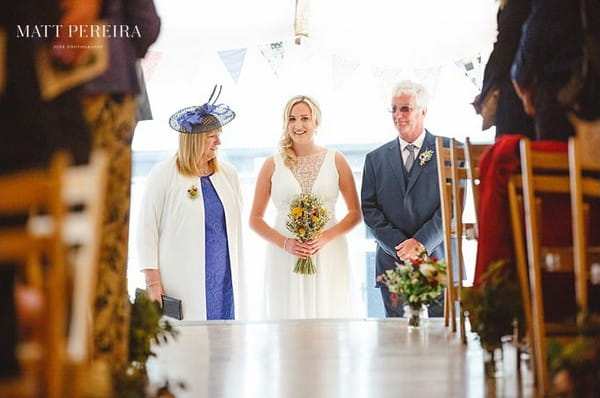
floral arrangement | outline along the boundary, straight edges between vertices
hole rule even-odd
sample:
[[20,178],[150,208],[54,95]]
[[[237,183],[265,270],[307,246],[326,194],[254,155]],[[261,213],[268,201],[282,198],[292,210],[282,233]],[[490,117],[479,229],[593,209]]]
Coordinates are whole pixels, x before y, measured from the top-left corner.
[[[177,332],[168,321],[161,320],[162,310],[157,302],[150,300],[143,289],[136,289],[135,300],[131,305],[131,316],[129,336],[129,356],[125,369],[115,369],[113,376],[113,392],[112,396],[122,398],[139,398],[151,396],[158,397],[168,396],[169,382],[158,389],[155,394],[148,394],[148,378],[146,368],[146,362],[150,356],[156,356],[151,347],[152,343],[159,345],[168,342],[169,337],[176,338]],[[177,381],[178,386],[184,389],[186,385]]]
[[[290,205],[290,211],[288,215],[287,229],[294,234],[295,239],[303,243],[311,241],[321,234],[330,217],[327,211],[323,206],[322,200],[316,195],[309,193],[306,193],[295,196]],[[315,274],[317,270],[310,256],[303,258],[299,258],[293,270],[295,273],[307,275]]]
[[[396,269],[387,270],[384,274],[377,276],[377,281],[386,285],[390,293],[393,306],[398,304],[398,299],[401,297],[405,304],[414,310],[420,310],[424,304],[426,306],[436,303],[436,298],[441,292],[446,283],[446,264],[438,261],[435,257],[428,256],[426,252],[422,251],[418,256],[403,264],[396,263]],[[419,326],[419,320],[418,316],[412,316],[409,320],[409,326]]]
[[515,269],[514,263],[502,260],[491,263],[481,279],[480,287],[463,290],[462,304],[468,312],[472,330],[478,334],[480,342],[483,348],[490,353],[502,346],[502,337],[513,334],[515,322],[519,327],[519,334],[523,334],[525,329],[524,324],[524,319],[520,288]]
[[426,163],[432,159],[434,152],[433,150],[429,149],[427,149],[419,155],[419,164],[420,166],[424,166]]

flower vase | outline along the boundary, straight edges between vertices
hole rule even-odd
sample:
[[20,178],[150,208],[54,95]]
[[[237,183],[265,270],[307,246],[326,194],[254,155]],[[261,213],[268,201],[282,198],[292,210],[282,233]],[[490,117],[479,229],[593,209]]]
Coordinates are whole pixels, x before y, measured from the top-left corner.
[[419,308],[414,308],[408,305],[404,305],[404,317],[408,319],[408,325],[409,329],[417,329],[423,327],[426,323],[428,319],[428,310],[426,306],[422,304]]

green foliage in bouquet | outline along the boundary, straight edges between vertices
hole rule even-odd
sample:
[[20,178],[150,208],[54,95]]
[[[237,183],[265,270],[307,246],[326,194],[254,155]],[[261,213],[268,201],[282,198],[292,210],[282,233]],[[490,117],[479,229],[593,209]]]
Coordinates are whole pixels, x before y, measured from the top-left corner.
[[397,305],[399,296],[405,304],[413,309],[418,310],[424,305],[430,305],[436,303],[436,298],[441,292],[446,283],[446,264],[442,262],[438,262],[435,257],[429,257],[425,251],[423,251],[409,262],[402,264],[396,264],[396,269],[388,270],[383,274],[378,276],[377,281],[386,285],[391,295],[392,302]]
[[136,398],[147,397],[146,392],[148,381],[146,366],[146,362],[149,357],[157,355],[151,349],[152,342],[157,344],[166,343],[169,336],[176,338],[177,332],[168,321],[161,320],[162,310],[158,302],[152,301],[148,298],[144,290],[136,289],[135,301],[131,305],[129,341],[129,353],[128,362],[125,369],[119,369],[114,372],[113,376],[114,396],[122,398]]
[[524,325],[523,309],[520,288],[514,267],[508,262],[502,260],[492,263],[482,277],[482,282],[479,287],[463,290],[463,306],[468,311],[472,330],[478,334],[482,347],[489,352],[493,352],[495,348],[500,348],[502,344],[501,337],[513,334],[513,326],[515,319],[519,325]]
[[[295,196],[291,203],[286,227],[294,235],[295,239],[303,243],[311,241],[320,235],[330,218],[328,212],[323,206],[322,200],[316,195],[309,193],[306,193]],[[293,271],[296,273],[308,275],[315,274],[317,270],[310,256],[303,258],[299,258]]]

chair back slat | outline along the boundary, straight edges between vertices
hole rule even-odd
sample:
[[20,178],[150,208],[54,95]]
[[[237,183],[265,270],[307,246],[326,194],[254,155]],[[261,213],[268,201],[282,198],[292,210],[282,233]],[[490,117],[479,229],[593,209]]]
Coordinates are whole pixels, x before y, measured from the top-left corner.
[[[541,217],[540,204],[544,195],[569,194],[568,163],[568,157],[566,153],[531,151],[531,142],[527,139],[522,139],[520,143],[520,151],[524,220],[526,236],[527,258],[527,264],[522,264],[517,256],[517,264],[520,269],[519,276],[528,277],[529,294],[525,294],[524,306],[531,306],[531,319],[529,332],[533,348],[537,382],[542,395],[547,389],[549,383],[548,378],[546,344],[547,325],[543,302],[542,263],[549,255],[559,255],[552,252],[553,248],[541,245]],[[564,250],[570,251],[566,244]],[[515,245],[519,243],[515,238]],[[520,285],[527,285],[526,281]]]
[[[465,195],[464,184],[467,178],[467,172],[464,166],[465,160],[464,150],[459,150],[455,139],[449,139],[449,146],[444,146],[443,137],[436,137],[436,143],[437,161],[440,192],[440,204],[441,210],[445,260],[447,264],[447,273],[448,287],[446,291],[446,302],[445,315],[446,327],[451,322],[452,331],[457,331],[456,318],[456,303],[458,303],[460,333],[462,342],[466,343],[465,317],[461,299],[463,286],[464,264],[462,248],[462,241],[465,230],[462,219]],[[452,249],[456,245],[456,252]],[[454,281],[455,275],[459,276]]]
[[590,209],[591,205],[600,206],[600,147],[600,142],[595,134],[586,136],[585,132],[578,131],[577,136],[569,139],[569,175],[573,230],[574,264],[575,273],[577,304],[581,311],[578,322],[583,323],[589,314],[588,282],[590,278],[590,265],[597,260],[595,249],[589,238],[590,234]]
[[[31,279],[43,281],[44,290],[45,314],[44,326],[45,339],[42,351],[43,372],[39,388],[47,397],[84,396],[86,369],[91,360],[93,300],[96,282],[103,213],[108,177],[108,157],[102,152],[93,152],[89,164],[67,167],[66,158],[60,162],[60,171],[55,163],[49,172],[41,170],[0,177],[0,188],[2,192],[0,203],[0,216],[14,212],[30,214],[22,226],[0,229],[0,260],[18,263],[36,264],[40,269],[44,261],[43,256],[48,257],[50,266],[45,266],[42,271],[26,269],[26,275],[35,275]],[[65,367],[69,368],[69,379],[65,378]],[[22,192],[20,200],[13,196]]]
[[[62,243],[62,226],[66,209],[61,198],[62,180],[68,164],[68,156],[64,153],[58,153],[52,157],[50,168],[43,170],[33,170],[0,177],[0,216],[8,218],[23,217],[23,226],[0,227],[0,262],[11,263],[23,269],[25,275],[44,275],[33,282],[25,280],[35,289],[39,289],[45,308],[43,312],[43,330],[37,334],[39,340],[31,342],[41,348],[33,351],[42,357],[31,358],[41,365],[33,367],[40,370],[33,391],[50,398],[63,396],[64,371],[63,362],[66,337],[64,333],[67,315],[66,292],[66,264],[64,247]],[[33,214],[44,210],[52,219],[54,226],[45,237],[36,235],[25,225],[27,217],[22,215]],[[24,390],[32,389],[27,385],[23,385]],[[27,270],[32,267],[40,267],[35,270]],[[0,386],[1,393],[4,386]]]
[[438,182],[440,193],[440,202],[444,248],[444,254],[447,267],[447,284],[445,298],[444,318],[446,327],[450,326],[454,333],[456,330],[456,321],[454,289],[454,277],[451,245],[452,231],[452,203],[451,199],[452,193],[452,184],[451,180],[452,176],[451,159],[451,152],[450,148],[444,146],[442,137],[436,137],[436,157],[438,172]]
[[467,176],[471,189],[476,218],[475,227],[475,234],[477,237],[477,218],[479,214],[479,194],[480,172],[480,161],[483,154],[492,146],[489,144],[472,144],[468,136],[465,140],[464,149]]

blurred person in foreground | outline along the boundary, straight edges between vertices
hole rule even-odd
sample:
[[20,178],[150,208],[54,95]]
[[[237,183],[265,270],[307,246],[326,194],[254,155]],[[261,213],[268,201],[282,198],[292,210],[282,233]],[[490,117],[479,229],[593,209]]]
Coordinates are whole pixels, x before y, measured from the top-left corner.
[[[598,59],[600,44],[600,5],[598,0],[586,0],[587,37],[584,35],[581,10],[582,1],[558,0],[538,0],[533,2],[533,9],[524,26],[519,48],[512,66],[512,78],[516,89],[522,100],[525,111],[534,117],[536,139],[565,141],[576,132],[568,117],[574,109],[578,115],[587,120],[595,120],[600,118],[600,67]],[[588,65],[588,80],[576,82],[572,87],[573,79],[578,76],[584,61],[584,46],[587,46],[588,56],[596,60],[596,64]],[[588,97],[581,101],[576,94],[590,90]]]
[[160,30],[160,21],[153,0],[104,0],[100,16],[103,22],[112,26],[126,27],[128,33],[119,30],[115,36],[105,39],[108,46],[108,68],[104,73],[87,83],[84,88],[84,112],[92,136],[92,149],[105,151],[109,159],[108,183],[101,234],[97,284],[95,290],[93,333],[95,358],[103,357],[111,363],[123,363],[126,359],[127,350],[128,322],[115,323],[114,319],[129,319],[129,306],[127,284],[128,237],[132,159],[131,144],[136,123],[137,97],[144,82],[140,81],[136,68],[137,64],[156,40]]
[[[15,0],[3,2],[0,8],[0,51],[4,56],[0,56],[0,117],[2,136],[0,147],[0,175],[32,168],[47,167],[51,157],[57,150],[65,150],[70,154],[74,165],[87,162],[91,146],[91,137],[84,118],[81,102],[82,90],[81,85],[65,88],[50,99],[41,98],[41,85],[45,83],[38,78],[36,56],[43,50],[50,55],[53,67],[68,71],[76,67],[84,55],[89,39],[66,35],[66,29],[57,36],[50,34],[40,37],[20,37],[16,34],[18,26],[84,24],[91,24],[97,21],[101,5],[99,0]],[[19,267],[15,264],[0,264],[0,329],[2,333],[0,340],[0,378],[13,377],[20,373],[14,352],[20,336],[24,337],[28,329],[39,327],[44,304],[39,293],[19,283]],[[1,225],[13,225],[22,223],[23,219],[0,219]],[[0,195],[8,194],[0,190]]]
[[510,70],[518,48],[523,24],[531,11],[531,0],[500,0],[499,9],[497,15],[497,38],[485,68],[481,92],[472,103],[479,115],[483,110],[484,102],[490,96],[498,95],[494,118],[495,132],[495,138],[509,134],[521,134],[533,139],[534,135],[533,119],[525,113],[520,99],[516,92],[511,79]]

